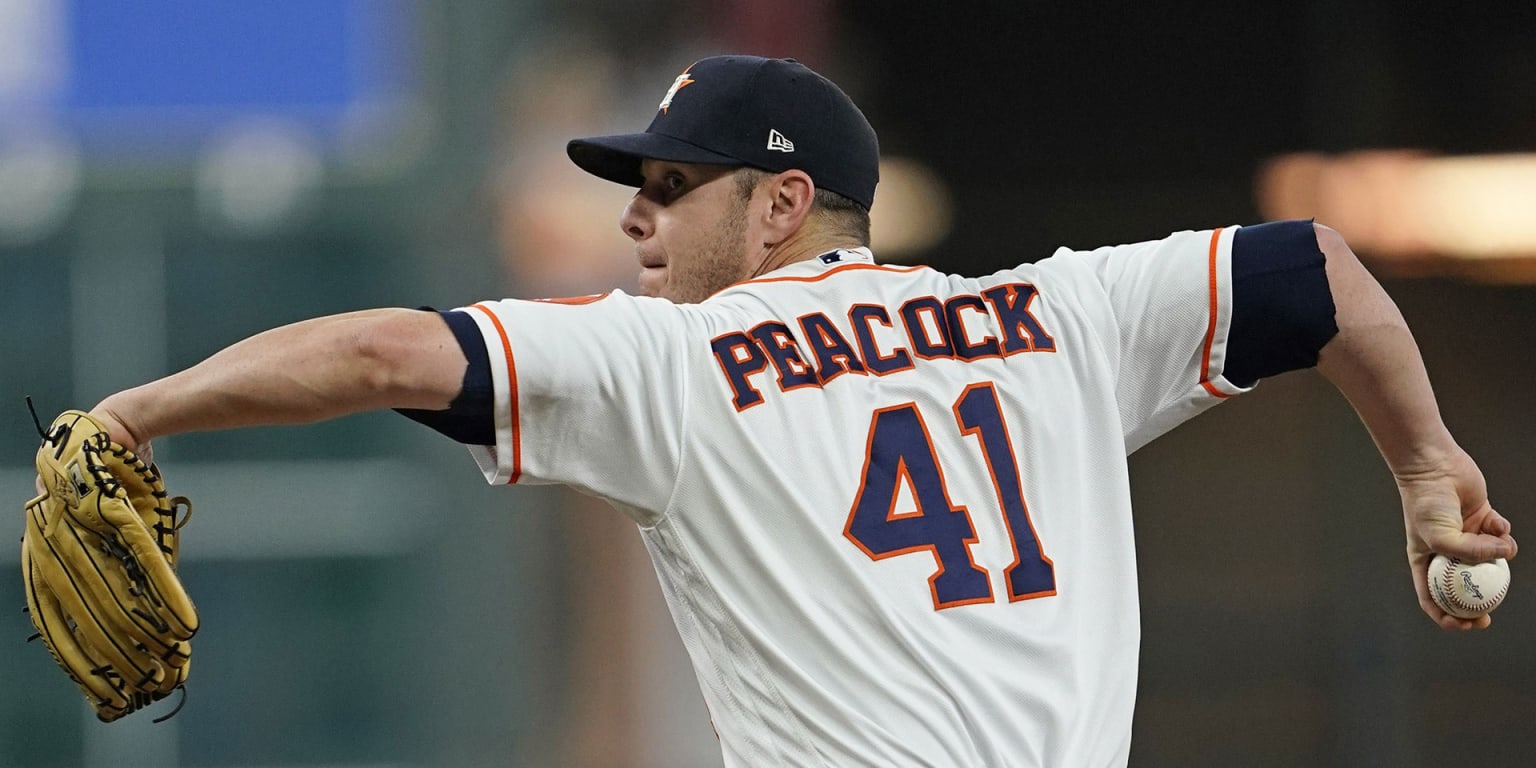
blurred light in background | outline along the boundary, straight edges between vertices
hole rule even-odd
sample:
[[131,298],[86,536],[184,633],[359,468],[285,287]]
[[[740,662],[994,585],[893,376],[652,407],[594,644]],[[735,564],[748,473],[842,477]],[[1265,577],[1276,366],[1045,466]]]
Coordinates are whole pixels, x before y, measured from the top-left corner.
[[10,245],[23,244],[45,237],[59,226],[72,210],[80,188],[81,160],[77,148],[62,134],[0,135],[0,244]]
[[338,125],[337,146],[340,161],[347,174],[341,181],[364,182],[383,182],[398,174],[403,174],[426,156],[438,139],[440,126],[435,112],[422,100],[413,96],[402,95],[399,99],[360,102],[351,106],[343,113]]
[[287,121],[265,119],[232,124],[224,133],[209,139],[197,173],[197,197],[200,209],[246,234],[260,234],[288,220],[296,220],[303,201],[313,196],[323,179],[324,171],[318,148],[301,126]]
[[1403,150],[1359,152],[1335,156],[1307,153],[1277,157],[1260,170],[1255,186],[1261,213],[1269,219],[1314,217],[1341,232],[1354,247],[1370,254],[1380,264],[1413,272],[1439,271],[1504,280],[1529,280],[1536,276],[1531,267],[1536,260],[1536,155],[1520,154],[1452,157],[1434,156],[1421,152]]
[[60,3],[47,0],[0,0],[0,75],[0,107],[10,112],[62,87],[65,73],[64,10]]
[[66,79],[65,13],[62,4],[45,0],[0,0],[0,246],[25,244],[47,236],[67,218],[78,192],[81,174],[79,153],[71,140],[48,127],[50,122],[40,103],[63,87]]
[[924,251],[938,244],[949,233],[952,222],[952,205],[948,189],[934,172],[918,161],[906,158],[886,156],[882,158],[875,204],[871,210],[871,247],[879,261],[905,263],[918,257]]

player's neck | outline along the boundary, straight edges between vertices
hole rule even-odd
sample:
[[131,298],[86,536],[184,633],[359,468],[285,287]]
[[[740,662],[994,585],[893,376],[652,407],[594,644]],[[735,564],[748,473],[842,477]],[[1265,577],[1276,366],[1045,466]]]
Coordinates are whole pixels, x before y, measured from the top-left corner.
[[801,230],[782,242],[771,246],[751,275],[755,277],[797,262],[808,260],[837,249],[859,247],[858,243],[845,238]]

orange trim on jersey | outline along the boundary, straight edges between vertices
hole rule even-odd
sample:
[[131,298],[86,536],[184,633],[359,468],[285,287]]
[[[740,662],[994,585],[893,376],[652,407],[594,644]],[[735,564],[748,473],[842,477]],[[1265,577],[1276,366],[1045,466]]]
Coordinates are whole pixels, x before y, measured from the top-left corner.
[[584,305],[594,303],[603,299],[610,295],[610,291],[601,293],[570,297],[559,297],[535,299],[533,300],[543,303],[547,303],[567,305]]
[[853,263],[831,268],[820,274],[809,276],[787,276],[750,278],[734,285],[739,285],[776,282],[812,282],[821,280],[843,271],[869,269],[894,272],[910,272],[929,268],[925,266],[899,266],[875,264]]
[[1208,326],[1204,342],[1200,385],[1213,396],[1224,399],[1231,396],[1219,390],[1211,381],[1211,354],[1218,321],[1219,300],[1218,265],[1219,240],[1224,228],[1218,228],[1213,231],[1210,242],[1208,260],[1208,282],[1209,304]]
[[477,304],[470,307],[480,311],[488,317],[500,337],[503,351],[507,364],[510,405],[509,413],[512,450],[512,468],[507,484],[515,484],[520,477],[521,469],[519,399],[515,364],[508,334],[497,315],[484,305]]

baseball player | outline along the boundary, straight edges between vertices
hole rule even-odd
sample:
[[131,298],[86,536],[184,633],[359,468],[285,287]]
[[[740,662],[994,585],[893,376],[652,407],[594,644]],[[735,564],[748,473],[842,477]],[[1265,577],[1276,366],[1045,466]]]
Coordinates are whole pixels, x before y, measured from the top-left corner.
[[1425,595],[1425,565],[1434,551],[1479,561],[1516,554],[1509,522],[1490,507],[1480,472],[1443,425],[1417,350],[1398,312],[1335,232],[1305,221],[1176,233],[1157,241],[1056,254],[979,278],[879,263],[868,247],[868,211],[877,196],[877,136],[856,106],[831,82],[794,61],[728,55],[697,61],[670,83],[644,133],[572,140],[567,153],[581,169],[637,190],[619,223],[634,243],[643,297],[617,292],[571,300],[490,300],[447,312],[383,309],[310,320],[245,339],[188,370],[105,399],[93,412],[122,444],[143,447],[153,436],[258,424],[306,422],[391,407],[465,444],[491,484],[564,484],[609,500],[640,528],[731,766],[1100,766],[1126,763],[1136,686],[1140,615],[1126,456],[1181,422],[1279,372],[1314,365],[1354,403],[1402,490],[1411,576],[1428,618],[1447,629],[1489,626],[1447,616]]

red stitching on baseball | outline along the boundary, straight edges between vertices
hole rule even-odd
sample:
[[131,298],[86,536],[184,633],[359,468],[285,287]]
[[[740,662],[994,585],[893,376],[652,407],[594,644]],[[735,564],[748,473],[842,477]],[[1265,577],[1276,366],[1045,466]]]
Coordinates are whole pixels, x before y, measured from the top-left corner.
[[1437,591],[1441,598],[1442,604],[1450,607],[1464,609],[1468,608],[1457,597],[1454,590],[1454,574],[1456,566],[1460,563],[1459,558],[1447,558],[1447,567],[1442,569],[1441,586]]
[[1439,583],[1431,585],[1437,597],[1441,598],[1442,604],[1466,611],[1480,614],[1487,613],[1501,603],[1509,587],[1508,582],[1493,596],[1475,604],[1464,601],[1455,589],[1456,579],[1462,560],[1454,557],[1446,557],[1448,567],[1443,570]]

